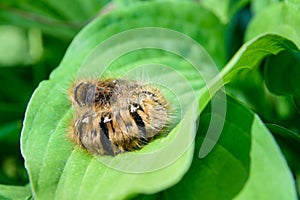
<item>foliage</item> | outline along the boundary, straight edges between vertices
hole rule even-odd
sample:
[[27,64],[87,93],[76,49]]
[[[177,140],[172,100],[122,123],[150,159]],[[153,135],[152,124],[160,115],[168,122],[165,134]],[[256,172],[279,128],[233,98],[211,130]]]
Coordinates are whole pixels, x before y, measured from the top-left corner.
[[[32,2],[27,0],[21,2],[4,0],[0,5],[0,78],[2,82],[0,89],[0,147],[0,199],[7,199],[176,199],[298,199],[300,186],[300,160],[298,155],[300,139],[300,92],[299,88],[300,56],[299,1],[252,0],[218,1],[212,0],[194,1],[162,0],[144,1],[140,0],[112,1],[95,0],[89,1],[66,1],[59,3],[49,0]],[[158,138],[139,151],[129,152],[113,157],[98,157],[89,154],[69,141],[67,134],[73,111],[67,94],[76,78],[107,77],[118,77],[125,76],[154,81],[166,87],[165,94],[172,105],[180,107],[179,117],[174,123],[167,136]],[[21,145],[22,156],[18,153]],[[26,113],[21,126],[26,106]]]

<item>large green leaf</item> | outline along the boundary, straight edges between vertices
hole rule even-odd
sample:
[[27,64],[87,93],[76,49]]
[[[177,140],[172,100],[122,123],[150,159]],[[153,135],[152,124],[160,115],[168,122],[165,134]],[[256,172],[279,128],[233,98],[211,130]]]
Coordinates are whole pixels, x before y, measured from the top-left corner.
[[[195,121],[199,113],[193,105],[194,101],[203,93],[205,97],[199,109],[201,110],[210,99],[209,92],[214,93],[223,85],[218,80],[211,81],[212,91],[207,90],[205,86],[216,74],[217,68],[208,55],[198,43],[202,44],[215,59],[219,67],[224,61],[224,49],[219,47],[223,40],[224,27],[214,15],[194,3],[165,2],[157,1],[141,4],[122,10],[114,12],[95,20],[76,37],[58,68],[52,73],[49,81],[42,82],[33,95],[27,110],[22,133],[21,144],[22,153],[25,159],[25,164],[29,174],[31,187],[35,198],[66,199],[82,198],[93,199],[118,199],[131,196],[137,193],[153,193],[164,189],[178,182],[183,175],[189,168],[193,152],[193,140],[196,129]],[[115,157],[99,157],[90,155],[71,143],[67,137],[67,129],[72,119],[72,108],[67,96],[67,91],[76,79],[96,77],[117,77],[121,76],[155,82],[166,88],[164,91],[171,104],[178,105],[181,111],[177,113],[179,122],[175,124],[167,137],[158,138],[139,151],[122,154]],[[206,40],[213,35],[215,40]]]
[[265,126],[261,121],[258,116],[242,105],[232,97],[227,96],[227,113],[225,118],[220,116],[218,120],[225,122],[221,135],[215,147],[206,158],[199,158],[199,151],[209,126],[211,116],[218,114],[211,112],[208,106],[201,115],[199,129],[196,138],[196,144],[194,156],[191,167],[180,182],[171,188],[157,195],[148,196],[154,199],[204,199],[211,200],[234,199],[297,199],[297,196],[293,177],[281,152],[273,137]]
[[250,170],[251,174],[247,183],[244,188],[241,192],[236,199],[251,199],[255,198],[266,199],[272,198],[273,199],[297,199],[297,194],[293,177],[282,154],[275,141],[267,129],[260,120],[256,116],[256,120],[254,120],[252,128],[253,132],[252,133],[255,139],[252,143],[252,148],[251,152],[252,162]]
[[[251,135],[253,139],[251,139],[251,149],[250,154],[251,158],[249,179],[245,184],[245,188],[239,192],[238,198],[245,199],[251,199],[258,196],[265,198],[265,194],[271,195],[269,193],[259,189],[267,187],[271,192],[275,188],[279,188],[282,186],[276,184],[260,185],[261,181],[259,177],[268,180],[273,176],[277,176],[277,172],[280,172],[281,168],[271,168],[275,171],[263,167],[265,156],[271,156],[269,165],[272,167],[272,162],[279,162],[281,167],[285,165],[286,171],[279,177],[288,177],[287,180],[286,187],[289,188],[289,192],[285,193],[285,190],[281,190],[277,193],[273,193],[274,197],[281,199],[295,199],[296,197],[294,187],[292,184],[291,177],[282,156],[278,151],[278,147],[274,143],[268,132],[257,118],[258,117],[254,117],[253,121],[249,119],[252,123],[251,128]],[[290,41],[277,35],[263,35],[253,39],[242,46],[232,59],[224,68],[221,72],[225,83],[232,82],[244,73],[246,74],[251,70],[255,70],[262,60],[270,55],[274,55],[287,50],[297,50],[297,47]],[[208,195],[211,199],[220,198],[229,199],[236,195],[240,188],[233,187],[233,184],[227,183],[232,187],[220,190],[222,191],[229,191],[228,193],[222,194],[222,192],[215,192],[208,190],[212,187],[206,187],[206,182],[201,178],[198,179],[200,186],[202,182],[204,187],[196,188],[192,191],[206,191],[204,195]],[[235,114],[235,120],[237,119],[242,119],[242,123],[238,120],[238,127],[244,127],[248,118],[242,115],[243,111],[237,114]],[[260,145],[261,141],[261,132],[264,132],[266,136],[266,149],[262,149]],[[229,104],[227,108],[228,117],[232,109],[234,114],[234,109]],[[242,176],[240,173],[240,185],[247,176],[247,175]],[[273,158],[273,151],[277,151],[277,158]],[[189,189],[189,184],[180,182],[179,184],[183,186],[184,184]],[[196,172],[191,172],[190,178],[191,177],[195,176]],[[234,132],[234,128],[230,128],[228,132]],[[214,180],[224,180],[218,177]],[[207,165],[203,164],[202,168],[206,168]],[[206,172],[201,175],[206,177]],[[222,142],[222,134],[219,142]],[[238,173],[238,168],[234,170]],[[216,190],[220,188],[218,184]],[[217,153],[218,156],[223,154]],[[253,96],[253,92],[249,94]],[[199,151],[201,152],[202,145]],[[241,143],[234,143],[235,145]],[[211,169],[215,169],[215,166]],[[189,181],[187,177],[186,181]]]
[[[200,116],[200,121],[199,128],[196,139],[196,145],[193,162],[190,169],[181,182],[176,185],[167,191],[168,195],[173,199],[232,199],[238,194],[245,184],[249,176],[249,172],[251,163],[250,155],[251,141],[251,128],[254,118],[253,114],[230,98],[230,97],[225,100],[223,99],[227,105],[227,109],[226,116],[221,116],[217,113],[211,111],[209,105]],[[222,129],[221,135],[216,145],[210,153],[205,158],[199,158],[200,148],[201,150],[204,139],[207,139],[207,132],[211,123],[211,117],[216,114],[217,116],[218,123],[214,123],[221,125],[222,120],[225,123]],[[214,138],[209,138],[210,140],[214,141]],[[241,123],[240,119],[243,119]]]

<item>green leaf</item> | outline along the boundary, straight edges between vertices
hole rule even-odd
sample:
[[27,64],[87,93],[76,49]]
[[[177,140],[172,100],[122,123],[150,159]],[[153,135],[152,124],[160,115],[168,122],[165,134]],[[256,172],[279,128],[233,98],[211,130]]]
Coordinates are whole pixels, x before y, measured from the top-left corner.
[[259,35],[266,33],[270,33],[277,34],[288,39],[292,41],[299,47],[300,45],[300,36],[299,32],[300,22],[299,20],[300,16],[300,8],[299,3],[294,3],[290,1],[284,1],[282,2],[274,3],[269,6],[265,7],[263,11],[254,16],[250,23],[246,33],[246,41],[247,41]]
[[[299,51],[296,45],[291,41],[278,35],[268,34],[263,34],[245,43],[224,68],[221,73],[224,78],[224,82],[230,82],[231,93],[237,96],[240,96],[240,99],[259,114],[264,120],[267,120],[271,123],[278,123],[283,126],[299,127],[296,114],[295,109],[290,97],[286,96],[277,96],[266,88],[265,82],[272,86],[274,91],[279,91],[286,93],[297,93],[297,80],[292,76],[291,80],[285,81],[287,76],[281,73],[280,71],[297,73],[298,68],[297,65],[291,67],[287,64],[289,60],[293,59],[295,61],[296,58],[288,57],[286,52],[297,52]],[[273,59],[281,55],[280,62],[286,65],[268,65],[267,74],[270,79],[269,81],[265,81],[261,71],[264,71],[259,67],[263,64],[263,61],[270,57]],[[287,89],[290,91],[282,91]]]
[[[229,72],[226,76],[231,76],[230,81],[230,88],[228,88],[228,92],[232,93],[240,97],[240,99],[250,107],[265,120],[276,123],[282,121],[281,125],[286,124],[287,126],[289,120],[291,121],[295,113],[295,109],[291,99],[289,96],[277,96],[280,89],[281,94],[287,94],[290,89],[289,87],[293,88],[297,85],[295,80],[292,76],[290,81],[294,80],[293,87],[289,81],[284,81],[287,79],[283,72],[289,72],[293,71],[294,73],[298,70],[296,66],[283,65],[275,62],[272,64],[267,64],[266,60],[273,59],[281,55],[281,63],[287,62],[290,58],[283,56],[285,51],[295,51],[296,47],[289,46],[290,41],[279,40],[277,39],[273,41],[269,35],[269,40],[264,36],[249,45],[241,55],[241,59],[249,59],[243,64],[232,68],[233,70],[237,69],[236,71],[237,75],[229,75],[236,72]],[[259,45],[251,49],[250,46],[256,43]],[[271,48],[267,48],[268,41],[273,47]],[[266,87],[266,83],[272,87],[271,92],[269,91],[270,87]],[[285,87],[289,90],[284,91]],[[237,70],[239,69],[247,68],[243,70]],[[262,71],[267,71],[266,73],[262,73]],[[295,91],[298,89],[292,89]],[[260,44],[262,48],[259,47]]]
[[288,129],[283,127],[276,124],[265,124],[268,128],[273,134],[276,140],[280,146],[284,155],[285,155],[287,161],[293,173],[299,178],[300,172],[300,159],[298,153],[299,151],[300,153],[300,138],[299,134],[296,133],[291,130]]
[[[287,165],[286,161],[281,152],[274,139],[268,130],[259,119],[257,116],[253,123],[252,130],[253,130],[252,134],[255,139],[252,143],[251,157],[253,157],[251,166],[250,171],[251,171],[251,175],[247,183],[244,188],[239,195],[237,199],[248,199],[257,198],[266,199],[270,198],[275,199],[297,199],[297,194],[295,186],[293,177]],[[264,183],[268,182],[268,184]]]
[[[132,196],[138,193],[154,193],[167,188],[179,181],[190,165],[194,147],[193,142],[196,126],[195,121],[199,113],[210,99],[209,92],[205,86],[217,73],[217,68],[206,52],[198,43],[202,44],[214,58],[220,66],[224,61],[225,56],[224,48],[219,48],[223,40],[224,27],[214,15],[196,4],[190,3],[168,2],[157,1],[141,4],[109,14],[95,20],[80,33],[73,41],[60,65],[51,75],[49,81],[42,82],[32,97],[27,109],[21,140],[21,147],[33,192],[35,198],[80,199],[120,199]],[[139,151],[121,154],[115,157],[104,156],[100,157],[90,155],[70,142],[67,137],[67,130],[72,118],[72,109],[67,93],[76,79],[107,77],[124,77],[156,82],[164,87],[163,91],[171,104],[180,108],[175,114],[179,116],[173,128],[166,137],[158,138]],[[217,79],[212,82],[212,95],[222,86]],[[198,101],[200,94],[204,103],[198,109],[192,105]],[[207,38],[213,36],[214,40],[208,42]]]
[[4,185],[0,185],[0,198],[4,200],[20,200],[31,199],[31,191],[29,185],[23,186],[14,186]]
[[221,20],[224,23],[228,23],[230,20],[234,15],[240,9],[244,6],[250,1],[248,0],[225,0],[221,1],[215,0],[200,0],[199,3],[215,13]]
[[293,50],[287,50],[279,53],[275,56],[271,56],[267,59],[265,67],[265,76],[266,84],[269,90],[273,93],[279,95],[291,95],[295,96],[300,97],[300,87],[299,89],[300,82],[299,78],[300,74],[300,52]]
[[[251,124],[253,120],[253,114],[243,107],[235,103],[231,98],[227,98],[227,100],[223,100],[227,106],[226,118],[216,113],[212,113],[209,105],[200,116],[199,129],[196,138],[196,145],[194,157],[192,165],[190,169],[181,182],[167,191],[169,197],[176,199],[232,199],[243,187],[249,175],[250,161],[249,155],[251,142]],[[220,137],[212,151],[205,158],[199,158],[199,152],[204,140],[207,139],[207,132],[211,122],[211,118],[215,115],[217,115],[215,125],[223,126],[221,122],[225,122]],[[243,123],[241,123],[236,119],[240,119],[243,118]],[[210,140],[214,142],[215,138],[208,138]]]
[[[264,119],[270,123],[275,123],[290,129],[295,129],[299,130],[299,116],[296,111],[294,105],[290,96],[277,96],[276,94],[297,94],[298,88],[297,89],[298,82],[297,78],[298,70],[295,53],[295,51],[297,56],[299,50],[295,44],[291,41],[278,35],[268,34],[260,35],[244,44],[241,48],[224,68],[221,73],[225,79],[224,82],[230,82],[230,93],[239,97],[239,99],[245,103]],[[279,55],[278,59],[271,64],[267,64],[266,70],[261,67],[268,58],[274,59]],[[269,88],[272,87],[270,92],[266,86],[266,82],[268,84]],[[287,75],[286,72],[292,72],[293,75]],[[266,71],[264,78],[262,72],[264,70]],[[290,61],[294,64],[289,64]]]
[[294,43],[287,39],[278,35],[268,34],[264,34],[266,35],[261,35],[249,41],[243,45],[240,49],[234,56],[227,64],[221,72],[222,76],[224,77],[224,81],[227,82],[234,80],[235,77],[238,77],[237,74],[246,69],[250,70],[253,69],[259,65],[263,59],[270,55],[275,55],[282,51],[287,50],[298,50]]
[[172,199],[249,199],[297,199],[293,178],[284,158],[281,153],[273,137],[258,117],[231,97],[227,96],[227,113],[226,118],[219,117],[220,121],[224,120],[225,122],[220,138],[217,142],[216,146],[207,157],[200,159],[198,154],[207,130],[211,122],[210,117],[216,113],[210,112],[209,105],[200,117],[200,128],[196,138],[196,147],[193,161],[190,169],[184,177],[178,184],[166,191],[164,195]]

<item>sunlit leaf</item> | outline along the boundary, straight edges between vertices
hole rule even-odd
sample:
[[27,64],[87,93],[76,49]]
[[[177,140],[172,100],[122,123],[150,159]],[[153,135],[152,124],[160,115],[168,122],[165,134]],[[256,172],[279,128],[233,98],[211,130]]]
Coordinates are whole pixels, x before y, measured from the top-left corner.
[[[173,3],[157,1],[136,5],[130,8],[114,12],[95,20],[80,33],[73,41],[60,65],[51,75],[49,81],[42,82],[30,101],[26,114],[22,136],[22,151],[29,175],[34,197],[43,198],[71,199],[75,198],[100,199],[116,199],[128,197],[138,193],[154,193],[167,188],[179,181],[184,174],[189,168],[193,152],[193,140],[196,129],[195,121],[199,112],[193,104],[206,89],[206,81],[213,77],[217,68],[206,52],[198,43],[203,45],[219,65],[224,62],[225,52],[219,45],[223,40],[224,27],[214,15],[196,4],[192,3]],[[138,152],[132,152],[121,154],[115,157],[99,157],[90,155],[70,142],[67,137],[67,129],[72,119],[72,109],[67,94],[75,79],[87,78],[116,77],[121,76],[160,83],[176,95],[182,107],[180,122],[175,124],[167,137],[158,138]],[[214,40],[208,42],[206,38],[214,35]],[[208,102],[211,96],[207,95],[204,102]],[[221,86],[217,85],[214,92]],[[169,98],[171,102],[176,100]]]

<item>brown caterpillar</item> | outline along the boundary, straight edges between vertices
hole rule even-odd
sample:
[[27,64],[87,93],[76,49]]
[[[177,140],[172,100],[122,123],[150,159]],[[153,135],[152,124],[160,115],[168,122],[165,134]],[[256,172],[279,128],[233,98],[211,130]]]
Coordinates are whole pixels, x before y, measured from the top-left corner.
[[169,118],[168,113],[168,103],[160,91],[156,88],[150,85],[143,84],[137,81],[132,81],[120,79],[106,79],[98,81],[81,81],[75,84],[71,89],[70,94],[70,98],[75,110],[75,115],[69,132],[69,136],[73,141],[93,154],[104,155],[115,155],[122,152],[140,149],[155,137],[161,133],[168,123]]

